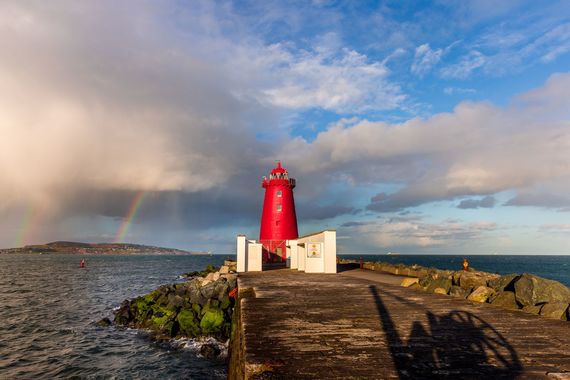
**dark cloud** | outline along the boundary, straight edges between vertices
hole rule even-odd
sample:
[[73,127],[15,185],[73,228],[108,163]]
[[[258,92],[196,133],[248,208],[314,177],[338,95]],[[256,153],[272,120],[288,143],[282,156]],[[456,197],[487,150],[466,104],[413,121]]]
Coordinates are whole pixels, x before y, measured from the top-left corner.
[[494,208],[496,201],[493,196],[487,196],[480,199],[465,199],[460,202],[457,206],[457,208],[462,209],[467,209],[490,208]]
[[538,191],[532,192],[526,191],[528,192],[521,192],[506,202],[504,206],[532,206],[552,209],[556,209],[560,211],[570,211],[570,196],[552,193],[547,193]]

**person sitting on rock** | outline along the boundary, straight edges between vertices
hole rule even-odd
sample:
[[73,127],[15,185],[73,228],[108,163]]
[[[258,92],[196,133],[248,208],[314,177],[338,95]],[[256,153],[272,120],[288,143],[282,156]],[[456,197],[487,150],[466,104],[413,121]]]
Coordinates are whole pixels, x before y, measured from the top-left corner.
[[463,269],[464,271],[468,271],[469,269],[469,263],[467,259],[465,257],[463,260]]

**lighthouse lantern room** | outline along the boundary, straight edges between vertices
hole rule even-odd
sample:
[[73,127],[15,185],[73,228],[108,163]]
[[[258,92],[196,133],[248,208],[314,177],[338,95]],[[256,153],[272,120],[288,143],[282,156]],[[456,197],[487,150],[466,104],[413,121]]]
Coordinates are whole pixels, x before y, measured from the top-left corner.
[[286,240],[298,239],[298,232],[293,191],[295,184],[295,179],[290,178],[287,170],[281,167],[279,160],[276,167],[269,173],[269,179],[263,176],[262,186],[265,190],[265,194],[261,219],[260,232],[260,242],[263,246],[263,262],[283,262],[286,258]]

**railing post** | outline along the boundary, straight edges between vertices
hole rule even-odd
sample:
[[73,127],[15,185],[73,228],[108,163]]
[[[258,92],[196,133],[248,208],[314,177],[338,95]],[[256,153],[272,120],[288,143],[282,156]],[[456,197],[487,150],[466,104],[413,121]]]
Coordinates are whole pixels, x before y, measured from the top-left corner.
[[360,258],[360,269],[363,269],[363,265],[362,256]]

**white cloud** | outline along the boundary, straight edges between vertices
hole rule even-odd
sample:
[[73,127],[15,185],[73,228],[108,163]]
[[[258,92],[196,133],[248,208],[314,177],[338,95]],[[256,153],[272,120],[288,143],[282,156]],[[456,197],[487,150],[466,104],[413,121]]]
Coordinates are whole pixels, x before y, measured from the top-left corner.
[[464,79],[470,76],[472,72],[478,68],[482,67],[486,62],[486,57],[478,51],[474,50],[468,53],[467,55],[463,56],[459,62],[445,67],[441,70],[441,74],[443,78],[447,78]]
[[570,160],[567,153],[570,149],[570,74],[558,74],[551,77],[543,87],[523,94],[506,107],[499,107],[486,103],[465,102],[458,105],[453,112],[437,114],[427,119],[413,119],[401,124],[392,124],[362,120],[332,126],[310,143],[298,138],[292,140],[279,154],[295,164],[296,170],[308,173],[341,173],[350,178],[349,182],[357,184],[394,183],[401,185],[401,190],[375,198],[368,207],[372,211],[393,211],[434,201],[472,195],[490,195],[504,190],[523,189],[548,182],[570,185]]
[[429,44],[426,43],[417,47],[415,51],[414,59],[411,68],[411,72],[418,76],[423,76],[433,68],[441,59],[444,53],[444,49],[436,49],[434,50],[430,48]]
[[457,95],[474,94],[477,92],[476,90],[471,88],[451,87],[448,87],[444,88],[443,92],[448,95]]

